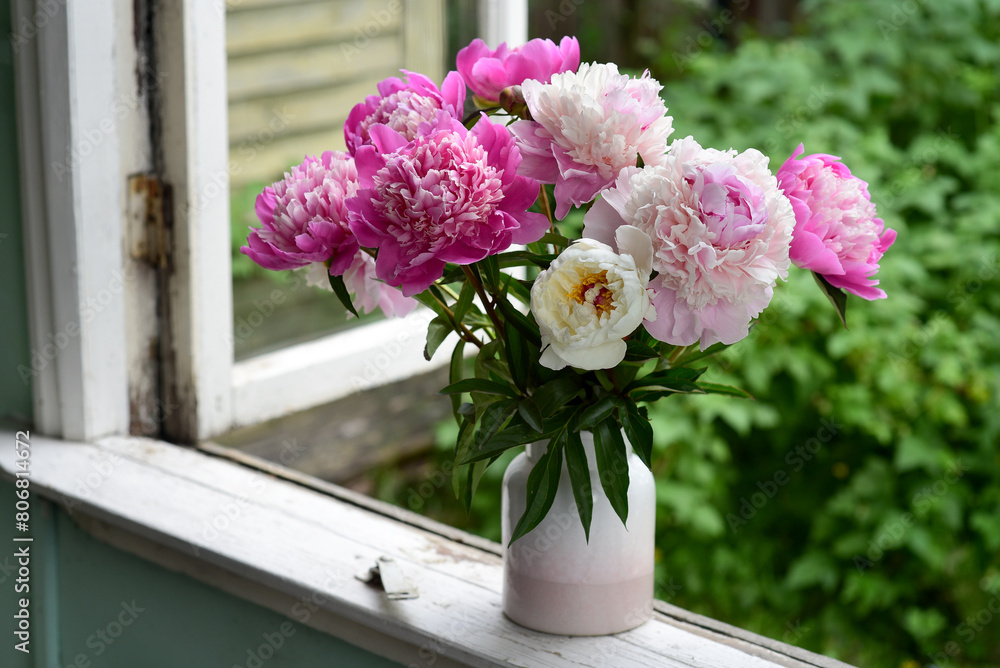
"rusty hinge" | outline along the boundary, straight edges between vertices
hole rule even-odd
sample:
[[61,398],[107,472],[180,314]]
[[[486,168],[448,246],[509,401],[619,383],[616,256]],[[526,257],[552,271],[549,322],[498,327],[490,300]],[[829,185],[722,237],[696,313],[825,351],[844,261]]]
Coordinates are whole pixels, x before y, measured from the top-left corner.
[[169,188],[164,185],[158,177],[152,174],[135,174],[129,176],[127,209],[128,213],[128,225],[129,251],[132,258],[146,262],[156,268],[168,268],[171,257],[171,238],[168,226],[167,199]]

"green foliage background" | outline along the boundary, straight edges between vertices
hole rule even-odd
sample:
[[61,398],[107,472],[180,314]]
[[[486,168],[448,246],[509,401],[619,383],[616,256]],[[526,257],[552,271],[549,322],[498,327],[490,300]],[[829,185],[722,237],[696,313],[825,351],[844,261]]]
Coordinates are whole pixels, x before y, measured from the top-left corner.
[[[866,181],[886,225],[898,231],[898,240],[884,258],[879,277],[889,299],[869,303],[851,298],[846,332],[808,273],[794,270],[747,340],[733,346],[705,378],[747,388],[757,401],[711,396],[682,396],[653,406],[658,494],[658,595],[678,605],[863,667],[1000,666],[1000,209],[1000,1],[876,2],[813,0],[800,3],[798,17],[783,39],[758,37],[740,20],[667,26],[651,65],[674,120],[675,138],[691,134],[705,146],[761,149],[775,170],[801,141],[808,153],[833,153]],[[500,463],[487,473],[470,516],[459,515],[448,484],[437,484],[436,471],[448,464],[455,433],[443,425],[437,462],[409,481],[385,471],[377,477],[381,496],[498,538]]]

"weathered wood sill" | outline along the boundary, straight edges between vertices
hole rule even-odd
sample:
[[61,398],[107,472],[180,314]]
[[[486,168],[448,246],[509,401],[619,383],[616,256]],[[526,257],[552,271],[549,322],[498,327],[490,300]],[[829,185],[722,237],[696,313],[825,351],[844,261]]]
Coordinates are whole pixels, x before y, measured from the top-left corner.
[[[535,633],[511,623],[500,613],[501,563],[499,546],[400,509],[272,465],[264,471],[232,461],[226,448],[208,445],[205,452],[140,438],[108,438],[95,443],[70,443],[32,436],[32,491],[65,506],[83,527],[106,542],[261,605],[408,666],[495,666],[558,667],[583,666],[707,668],[844,668],[848,665],[659,602],[653,620],[637,629],[609,637],[571,638]],[[379,588],[362,583],[354,576],[372,566],[379,555],[390,555],[420,592],[414,600],[389,601]],[[13,449],[5,449],[0,459],[4,475],[13,475]]]

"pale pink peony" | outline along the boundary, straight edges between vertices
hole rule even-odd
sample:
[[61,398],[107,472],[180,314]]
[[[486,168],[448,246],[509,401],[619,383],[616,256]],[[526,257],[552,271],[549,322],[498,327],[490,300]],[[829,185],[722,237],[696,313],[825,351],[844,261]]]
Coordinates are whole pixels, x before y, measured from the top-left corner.
[[[417,301],[411,297],[405,297],[399,289],[392,287],[377,279],[375,271],[375,260],[365,252],[358,252],[343,276],[345,285],[352,296],[352,303],[359,311],[369,313],[378,308],[388,317],[403,317],[417,306]],[[325,265],[318,263],[309,266],[307,274],[307,284],[332,293],[332,288],[329,281],[329,273]]]
[[676,345],[690,345],[699,340],[702,351],[717,342],[731,344],[747,336],[749,324],[770,302],[777,278],[786,279],[794,218],[790,203],[778,188],[776,179],[768,169],[768,159],[753,148],[742,153],[703,148],[690,137],[673,142],[664,165],[624,169],[613,187],[605,191],[585,217],[584,235],[612,245],[616,228],[630,224],[649,234],[654,246],[653,268],[659,275],[650,282],[657,319],[644,325],[655,338]]
[[459,72],[451,72],[446,76],[440,90],[428,77],[421,74],[402,70],[408,80],[392,77],[388,78],[378,84],[379,95],[368,96],[365,101],[356,105],[349,114],[344,127],[345,141],[349,151],[353,156],[359,147],[371,143],[370,130],[373,125],[383,124],[400,133],[409,141],[416,136],[422,124],[436,125],[439,117],[445,115],[461,120],[466,96],[466,85]]
[[545,215],[526,212],[538,196],[539,184],[535,180],[516,174],[521,157],[507,129],[484,117],[469,131],[457,120],[441,117],[437,125],[411,140],[385,126],[372,127],[373,146],[360,147],[356,157],[362,190],[348,204],[351,228],[363,246],[377,248],[376,275],[388,284],[401,288],[408,297],[424,290],[442,276],[446,263],[471,264],[512,245],[538,241],[549,227]]
[[356,295],[356,306],[369,313],[379,306],[388,316],[405,314],[415,306],[416,302],[403,296],[398,290],[374,279],[373,260],[359,248],[358,242],[348,225],[345,202],[359,190],[355,161],[347,153],[326,151],[319,160],[308,155],[302,164],[296,166],[280,181],[264,189],[256,200],[256,212],[262,224],[262,228],[251,228],[247,246],[242,246],[241,251],[263,267],[272,270],[284,270],[310,266],[310,280],[330,290],[328,275],[343,276],[348,290]]
[[477,38],[457,53],[457,69],[477,97],[488,103],[498,104],[501,91],[510,86],[519,85],[529,79],[548,84],[553,74],[576,70],[580,63],[580,53],[579,44],[575,37],[563,37],[558,46],[549,39],[534,39],[521,46],[509,48],[504,42],[495,50],[491,50],[483,40]]
[[556,216],[563,219],[572,204],[578,206],[592,200],[598,192],[612,183],[623,168],[636,165],[640,156],[646,165],[663,164],[668,138],[672,131],[672,121],[659,94],[661,85],[646,73],[639,79],[620,74],[615,64],[582,64],[578,71],[553,75],[550,84],[529,80],[522,83],[522,92],[533,120],[516,122],[510,126],[523,156],[521,173],[545,183],[555,183]]
[[872,278],[879,268],[879,260],[896,239],[896,231],[885,228],[883,221],[876,216],[875,205],[871,202],[866,182],[854,176],[838,157],[824,154],[813,154],[797,159],[805,150],[801,143],[779,170],[777,176],[780,186],[791,202],[796,220],[790,251],[791,260],[795,265],[821,275],[832,285],[869,300],[887,297],[885,292],[877,287],[879,281]]

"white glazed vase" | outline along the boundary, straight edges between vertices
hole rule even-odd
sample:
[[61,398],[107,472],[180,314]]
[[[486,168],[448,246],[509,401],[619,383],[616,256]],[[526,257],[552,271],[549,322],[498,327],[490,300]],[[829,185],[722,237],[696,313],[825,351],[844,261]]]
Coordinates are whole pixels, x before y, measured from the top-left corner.
[[581,432],[590,470],[594,501],[589,543],[584,535],[565,462],[554,502],[548,514],[536,528],[508,547],[510,537],[525,508],[527,478],[534,464],[545,453],[546,443],[531,444],[512,461],[505,473],[502,491],[502,535],[504,551],[503,613],[521,626],[553,634],[580,636],[613,634],[639,626],[652,615],[654,592],[655,483],[651,472],[629,448],[628,520],[626,528],[614,511],[601,485],[595,457],[592,433]]

